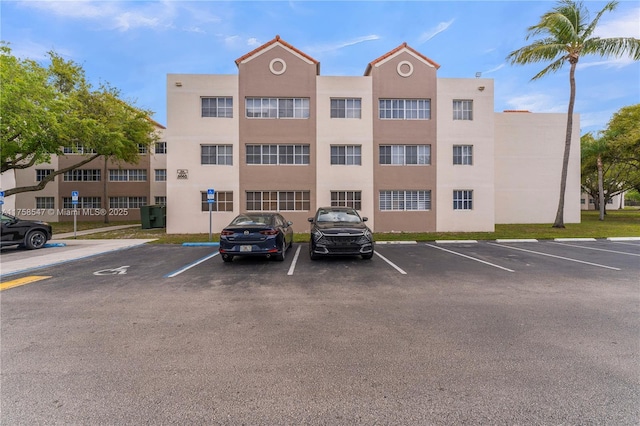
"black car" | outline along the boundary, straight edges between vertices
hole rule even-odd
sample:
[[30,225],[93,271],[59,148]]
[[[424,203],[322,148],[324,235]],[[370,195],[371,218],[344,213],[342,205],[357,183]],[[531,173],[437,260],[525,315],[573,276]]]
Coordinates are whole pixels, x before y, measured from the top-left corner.
[[221,231],[219,252],[224,262],[231,262],[235,256],[263,256],[281,261],[285,260],[286,252],[293,242],[293,235],[292,222],[286,220],[281,214],[266,212],[253,212],[239,215],[226,227]]
[[1,219],[1,246],[21,245],[28,249],[35,249],[42,248],[52,237],[52,228],[47,222],[24,220],[2,212]]
[[311,224],[311,235],[309,249],[311,259],[315,260],[322,256],[345,255],[360,255],[364,259],[371,259],[374,253],[373,240],[373,233],[365,224],[367,217],[361,217],[355,209],[343,207],[324,207],[318,209],[314,217],[308,219]]

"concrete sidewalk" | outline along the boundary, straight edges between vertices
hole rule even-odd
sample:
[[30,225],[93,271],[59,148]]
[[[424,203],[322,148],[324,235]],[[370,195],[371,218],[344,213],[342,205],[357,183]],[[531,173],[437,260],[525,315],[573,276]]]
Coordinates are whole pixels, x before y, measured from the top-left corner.
[[[120,225],[97,228],[79,231],[76,232],[76,236],[80,236],[110,231],[129,228],[140,227],[140,224],[129,224],[127,225]],[[74,232],[67,232],[65,233],[61,233],[57,234],[57,233],[53,235],[53,239],[59,239],[74,238]]]

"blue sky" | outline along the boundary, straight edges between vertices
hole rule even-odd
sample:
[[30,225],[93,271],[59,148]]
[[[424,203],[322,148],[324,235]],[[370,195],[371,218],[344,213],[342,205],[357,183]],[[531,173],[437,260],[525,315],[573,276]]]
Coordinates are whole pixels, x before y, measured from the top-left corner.
[[[121,90],[123,97],[141,107],[152,110],[156,121],[166,125],[166,75],[172,73],[237,74],[236,59],[277,35],[320,62],[322,75],[363,75],[367,64],[404,42],[441,65],[437,76],[448,78],[469,78],[482,71],[482,77],[495,79],[495,110],[522,109],[538,112],[566,112],[569,92],[568,67],[533,83],[529,80],[545,65],[511,66],[504,60],[510,52],[531,42],[525,40],[526,28],[537,23],[540,16],[554,6],[554,1],[412,1],[400,2],[368,1],[234,1],[224,2],[202,1],[2,1],[0,5],[0,39],[9,43],[15,56],[46,61],[46,52],[52,50],[82,65],[92,84],[107,82]],[[580,113],[582,133],[604,129],[612,114],[624,106],[640,103],[640,64],[629,59],[609,59],[586,57],[581,59],[577,75],[576,112]],[[622,0],[616,10],[603,16],[597,35],[604,37],[640,37],[640,2]],[[604,5],[604,1],[585,1],[593,17]]]

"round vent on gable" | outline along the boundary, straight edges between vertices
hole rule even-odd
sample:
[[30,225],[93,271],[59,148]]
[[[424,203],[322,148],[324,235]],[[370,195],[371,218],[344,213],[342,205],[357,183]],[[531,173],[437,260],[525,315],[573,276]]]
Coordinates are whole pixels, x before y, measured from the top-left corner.
[[275,75],[279,75],[283,74],[286,70],[286,63],[283,59],[279,58],[275,58],[270,61],[269,68],[271,72]]
[[397,72],[400,76],[404,77],[408,77],[412,75],[413,71],[413,65],[408,61],[401,61],[397,66]]

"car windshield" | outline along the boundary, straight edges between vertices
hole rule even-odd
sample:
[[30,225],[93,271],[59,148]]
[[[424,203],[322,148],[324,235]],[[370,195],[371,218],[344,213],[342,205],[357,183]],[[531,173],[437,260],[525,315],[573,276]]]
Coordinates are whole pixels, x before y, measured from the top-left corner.
[[318,212],[317,219],[318,222],[337,222],[356,223],[360,223],[361,219],[355,210],[325,210],[323,209]]
[[267,225],[271,224],[272,220],[272,216],[260,215],[240,215],[233,220],[231,224],[234,225]]

